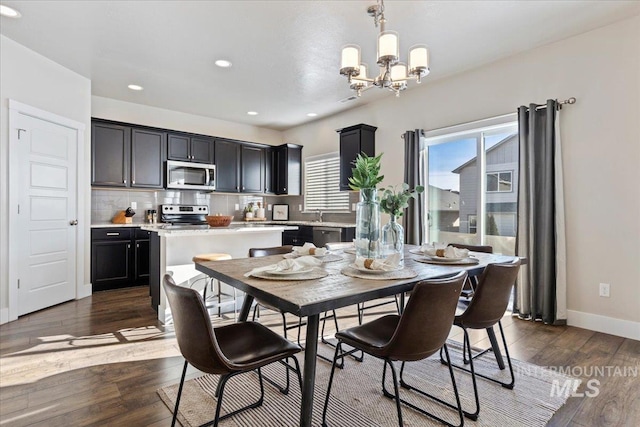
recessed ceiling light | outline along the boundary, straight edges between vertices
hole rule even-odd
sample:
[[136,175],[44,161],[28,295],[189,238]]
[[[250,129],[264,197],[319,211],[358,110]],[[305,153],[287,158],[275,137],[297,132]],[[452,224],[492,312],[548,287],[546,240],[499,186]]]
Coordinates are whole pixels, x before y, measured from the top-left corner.
[[139,91],[143,90],[143,87],[138,85],[133,84],[129,84],[131,85],[128,85],[128,88],[135,91]]
[[231,67],[232,63],[230,61],[221,59],[215,61],[215,65],[219,67],[226,68]]
[[247,113],[248,115],[252,115],[253,116],[258,115],[258,112],[252,111],[248,111]]
[[4,5],[0,5],[0,15],[12,18],[19,18],[22,16],[21,15],[18,11],[14,9]]
[[307,116],[310,117],[316,117],[317,115],[317,113],[307,113]]

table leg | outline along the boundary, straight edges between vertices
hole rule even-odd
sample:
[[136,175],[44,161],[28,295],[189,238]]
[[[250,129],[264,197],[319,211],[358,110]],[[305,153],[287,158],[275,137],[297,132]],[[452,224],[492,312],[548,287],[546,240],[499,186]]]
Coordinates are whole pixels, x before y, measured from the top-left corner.
[[318,344],[319,314],[315,314],[307,317],[307,327],[305,347],[305,356],[303,380],[302,401],[300,420],[300,427],[311,427],[315,379],[317,348]]
[[253,296],[246,294],[245,295],[243,303],[238,319],[238,321],[243,322],[247,320],[254,298]]
[[503,370],[505,369],[505,365],[502,356],[500,348],[497,341],[493,327],[488,327],[490,328],[486,328],[493,352],[496,358],[496,360],[500,369]]

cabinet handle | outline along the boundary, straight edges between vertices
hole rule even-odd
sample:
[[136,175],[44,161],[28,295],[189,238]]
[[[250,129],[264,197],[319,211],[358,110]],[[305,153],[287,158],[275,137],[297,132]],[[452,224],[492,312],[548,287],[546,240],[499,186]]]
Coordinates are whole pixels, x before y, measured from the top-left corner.
[[244,191],[245,190],[245,186],[242,186],[242,190]]
[[123,183],[125,184],[128,182],[125,180],[123,180]]
[[131,247],[131,246],[129,243],[127,246],[127,249],[130,249]]
[[118,232],[107,232],[106,235],[109,236],[118,236],[121,234]]
[[135,180],[132,180],[132,184],[135,184]]
[[136,247],[139,248],[139,244],[136,244]]
[[288,188],[284,187],[283,190],[286,191],[287,189]]

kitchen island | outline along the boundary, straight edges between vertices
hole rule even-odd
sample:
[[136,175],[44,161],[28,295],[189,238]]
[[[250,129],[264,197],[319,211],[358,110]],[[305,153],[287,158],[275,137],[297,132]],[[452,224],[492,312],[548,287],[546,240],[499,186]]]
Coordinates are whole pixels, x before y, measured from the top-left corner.
[[[171,271],[177,284],[184,286],[190,286],[194,281],[198,281],[198,289],[204,288],[205,281],[200,279],[204,276],[195,269],[192,259],[196,254],[211,253],[225,253],[230,255],[234,258],[247,258],[249,248],[280,246],[282,242],[282,233],[286,230],[296,230],[297,226],[283,225],[233,224],[229,227],[213,228],[205,226],[177,226],[148,224],[141,228],[151,232],[150,243],[150,291],[152,299],[151,303],[153,308],[157,310],[159,320],[164,323],[169,318],[170,312],[161,284],[162,277]],[[223,284],[223,293],[227,289]]]

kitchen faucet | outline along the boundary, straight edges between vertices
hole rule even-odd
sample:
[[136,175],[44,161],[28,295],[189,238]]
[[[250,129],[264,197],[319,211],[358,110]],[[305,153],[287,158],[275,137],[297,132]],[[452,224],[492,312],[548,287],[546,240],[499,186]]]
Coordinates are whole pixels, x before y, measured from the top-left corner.
[[318,209],[316,212],[317,217],[317,221],[320,222],[324,221],[323,220],[323,213],[322,211]]

